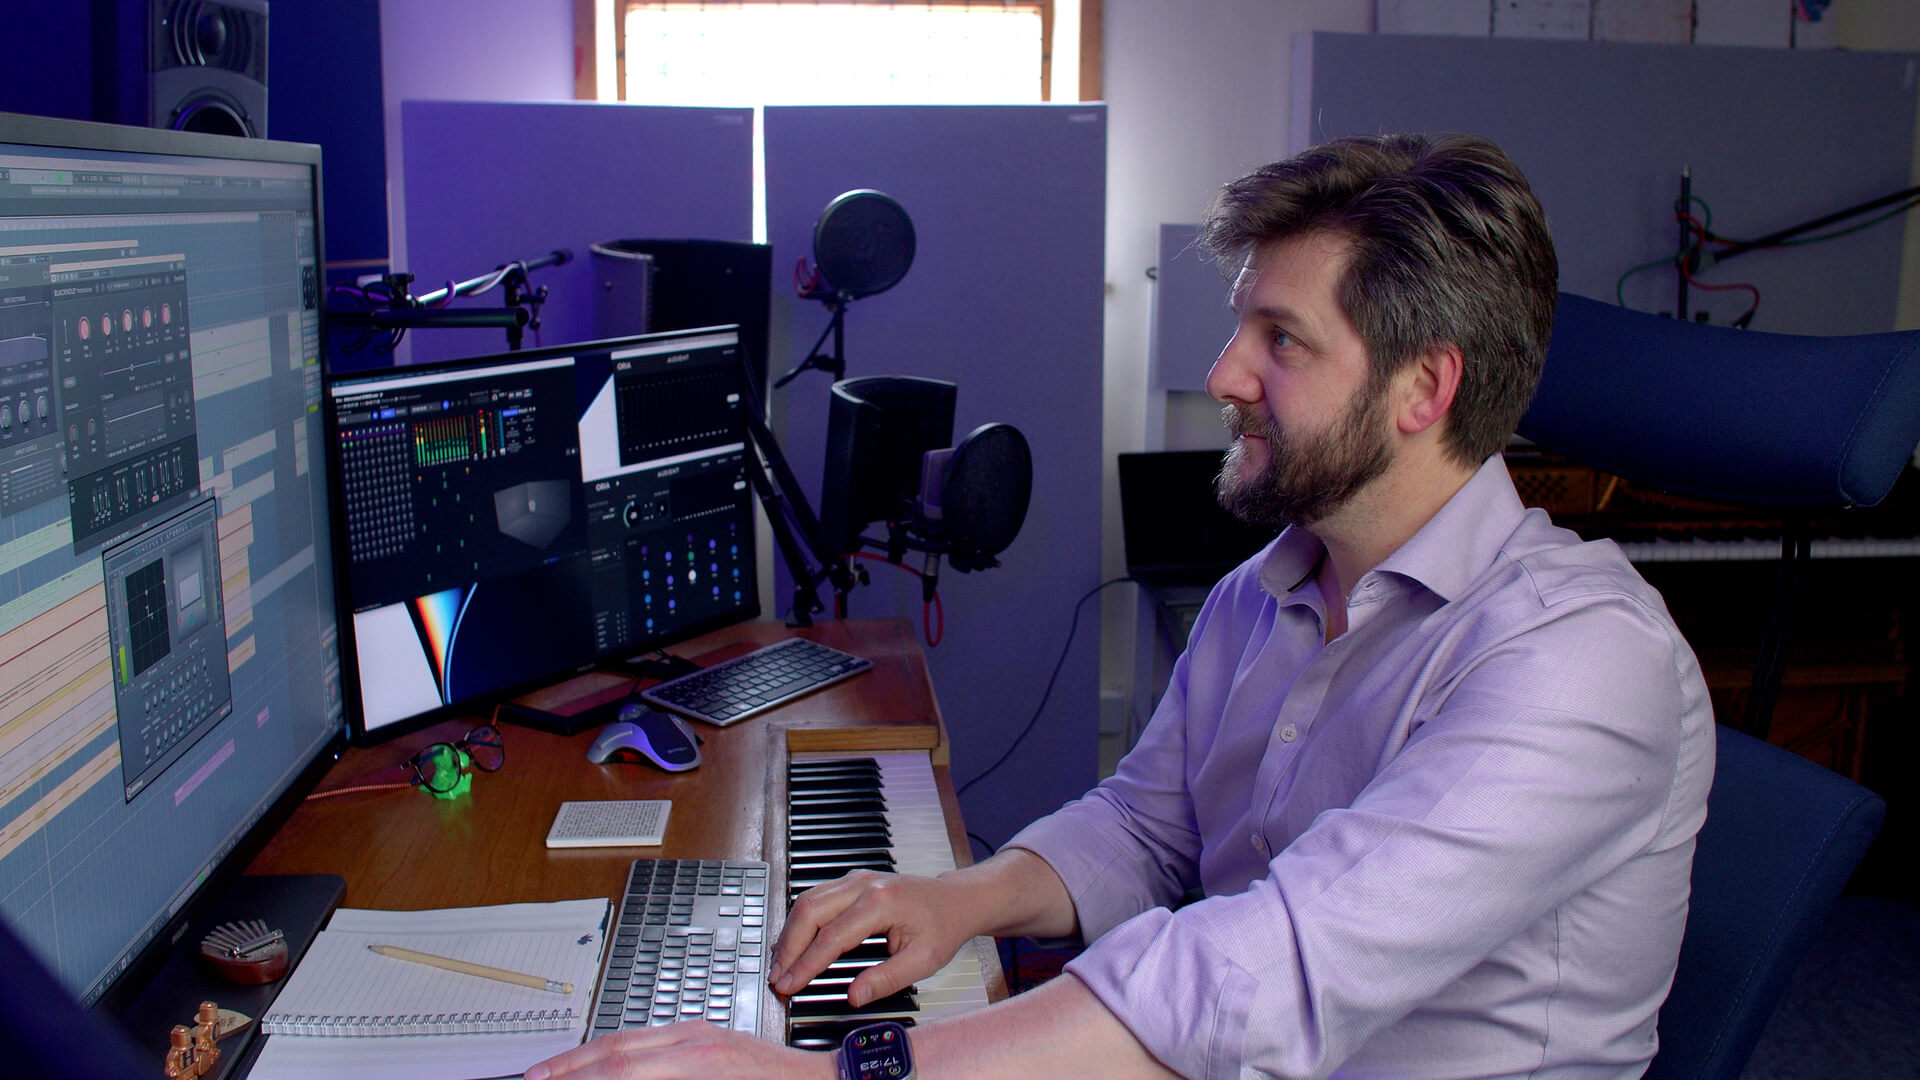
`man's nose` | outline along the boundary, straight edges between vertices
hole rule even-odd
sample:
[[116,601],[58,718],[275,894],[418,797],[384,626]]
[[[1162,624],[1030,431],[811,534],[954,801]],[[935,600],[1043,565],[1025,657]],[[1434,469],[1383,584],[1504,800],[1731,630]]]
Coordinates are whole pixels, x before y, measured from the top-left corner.
[[1226,404],[1252,404],[1261,398],[1261,384],[1249,356],[1250,350],[1247,346],[1247,334],[1237,330],[1211,366],[1206,382],[1206,390],[1212,398]]

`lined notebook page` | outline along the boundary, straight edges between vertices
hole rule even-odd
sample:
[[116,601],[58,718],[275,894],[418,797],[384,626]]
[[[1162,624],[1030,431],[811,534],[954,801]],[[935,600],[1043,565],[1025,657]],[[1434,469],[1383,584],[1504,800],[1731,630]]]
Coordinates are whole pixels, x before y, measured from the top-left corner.
[[[408,912],[340,909],[317,938],[261,1023],[267,1033],[341,1037],[507,1033],[584,1027],[602,954],[609,901],[589,900]],[[573,994],[564,995],[375,954],[367,945],[390,945],[574,984]]]

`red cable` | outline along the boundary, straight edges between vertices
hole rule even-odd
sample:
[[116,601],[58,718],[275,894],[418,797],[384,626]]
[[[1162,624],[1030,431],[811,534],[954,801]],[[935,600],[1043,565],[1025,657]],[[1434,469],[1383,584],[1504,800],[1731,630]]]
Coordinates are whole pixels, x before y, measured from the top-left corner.
[[[936,588],[933,594],[932,600],[930,604],[923,605],[923,634],[929,647],[937,647],[944,634],[944,619],[943,606]],[[938,631],[928,627],[928,615],[930,611],[937,616],[938,624]]]
[[1702,243],[1710,240],[1723,246],[1733,246],[1734,242],[1712,234],[1702,222],[1691,214],[1680,213],[1675,216],[1680,221],[1691,226],[1698,235]]
[[[944,635],[944,617],[943,606],[936,586],[931,601],[923,605],[923,635],[929,647],[936,647]],[[879,555],[867,552],[852,552],[850,556],[883,562],[923,579],[927,576],[923,571],[898,563],[894,563]],[[937,631],[930,622],[930,616],[937,616]]]
[[[1748,283],[1711,284],[1696,279],[1689,270],[1686,257],[1681,257],[1676,264],[1682,276],[1690,285],[1706,291],[1721,291],[1744,290],[1752,296],[1752,302],[1747,311],[1741,316],[1741,320],[1750,320],[1760,304],[1760,293],[1756,286]],[[1710,234],[1704,224],[1689,213],[1677,213],[1676,218],[1689,227],[1698,235],[1700,245],[1709,239],[1730,247],[1732,242],[1723,240]]]
[[886,563],[899,569],[917,576],[924,577],[924,572],[903,564],[891,562],[883,556],[868,552],[851,552],[851,557],[867,559]]
[[804,256],[796,261],[794,272],[794,282],[797,293],[803,297],[811,295],[819,285],[820,275],[818,270],[809,267]]
[[1752,303],[1747,314],[1751,315],[1758,308],[1760,301],[1760,293],[1756,286],[1746,283],[1712,284],[1702,282],[1695,278],[1682,266],[1681,271],[1686,280],[1692,285],[1703,290],[1714,291],[1744,290],[1752,296]]

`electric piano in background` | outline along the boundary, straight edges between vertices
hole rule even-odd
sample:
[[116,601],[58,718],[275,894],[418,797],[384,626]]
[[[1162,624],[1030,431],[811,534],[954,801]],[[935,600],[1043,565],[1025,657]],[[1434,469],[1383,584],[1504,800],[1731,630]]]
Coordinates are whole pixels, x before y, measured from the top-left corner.
[[[1788,664],[1768,739],[1861,781],[1870,727],[1907,721],[1911,642],[1920,621],[1920,472],[1909,466],[1884,502],[1874,507],[1818,513],[1809,518],[1813,559],[1791,636]],[[1589,539],[1612,538],[1663,596],[1682,632],[1699,655],[1720,721],[1737,724],[1772,605],[1785,518],[1779,508],[1728,505],[1659,492],[1538,449],[1508,450],[1507,461],[1523,502],[1546,509],[1557,523]]]

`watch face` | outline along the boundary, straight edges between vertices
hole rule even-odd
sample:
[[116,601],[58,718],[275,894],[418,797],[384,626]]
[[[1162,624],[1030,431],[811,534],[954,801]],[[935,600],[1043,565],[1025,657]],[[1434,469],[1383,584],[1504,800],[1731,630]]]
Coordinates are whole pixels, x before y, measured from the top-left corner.
[[893,1022],[884,1022],[859,1029],[845,1037],[844,1047],[853,1080],[904,1080],[912,1075],[913,1067],[905,1028]]

